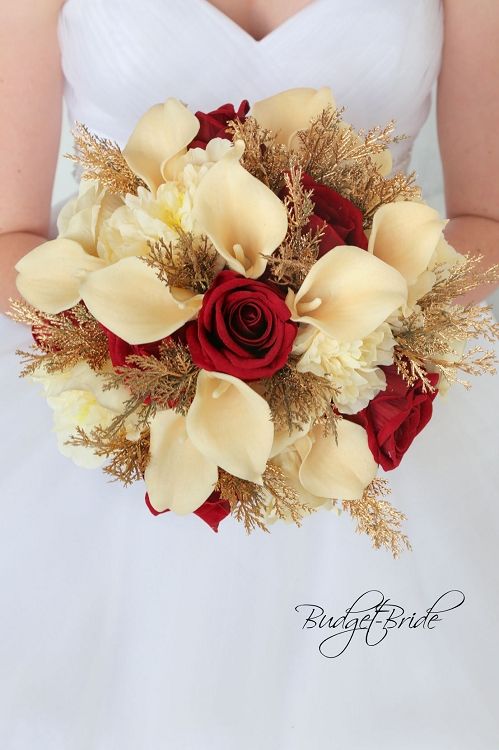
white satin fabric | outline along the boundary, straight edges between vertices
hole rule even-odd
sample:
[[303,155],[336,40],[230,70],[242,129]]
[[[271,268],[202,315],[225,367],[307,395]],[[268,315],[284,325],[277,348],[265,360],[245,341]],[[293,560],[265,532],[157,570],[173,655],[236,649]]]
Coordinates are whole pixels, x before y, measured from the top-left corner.
[[[59,454],[51,430],[51,412],[34,385],[18,379],[14,348],[29,345],[29,332],[2,318],[0,325],[2,447],[0,549],[0,747],[4,750],[291,750],[319,747],[365,750],[492,750],[498,746],[497,691],[497,626],[499,610],[496,576],[499,524],[496,438],[497,384],[484,377],[468,392],[459,387],[437,400],[434,418],[390,478],[394,504],[410,516],[406,526],[415,550],[396,561],[355,533],[350,519],[320,512],[305,521],[301,530],[285,524],[247,538],[241,526],[227,518],[216,535],[196,517],[152,516],[143,503],[143,487],[108,484],[101,473],[81,470]],[[415,136],[427,113],[430,89],[439,68],[442,28],[440,4],[433,0],[318,0],[258,43],[203,0],[68,0],[61,14],[60,37],[69,113],[92,129],[123,144],[142,110],[169,96],[178,96],[196,109],[209,109],[227,101],[261,98],[286,87],[330,85],[354,125],[368,127],[395,117],[402,131]],[[379,589],[411,612],[423,612],[447,589],[461,589],[468,599],[433,630],[396,631],[376,648],[357,641],[337,660],[320,656],[318,630],[301,630],[304,618],[293,610],[300,603],[317,603],[337,617],[367,589]],[[398,165],[406,164],[410,141],[397,147]]]

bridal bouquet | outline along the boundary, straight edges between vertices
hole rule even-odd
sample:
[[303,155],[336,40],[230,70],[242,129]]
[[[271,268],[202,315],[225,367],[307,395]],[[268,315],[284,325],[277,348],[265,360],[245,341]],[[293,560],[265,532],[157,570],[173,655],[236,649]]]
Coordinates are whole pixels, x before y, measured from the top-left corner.
[[254,104],[224,105],[212,113],[192,112],[175,98],[153,107],[139,121],[123,151],[114,143],[91,134],[83,124],[76,127],[76,157],[84,172],[78,196],[62,209],[58,222],[59,237],[36,248],[17,263],[17,287],[25,301],[13,301],[12,317],[33,327],[34,348],[22,354],[25,374],[41,384],[52,409],[60,450],[82,466],[98,467],[125,484],[144,479],[151,512],[195,513],[217,530],[219,522],[230,513],[250,531],[281,519],[299,523],[305,515],[320,508],[347,511],[377,547],[385,545],[396,555],[409,542],[401,530],[402,515],[388,503],[386,481],[376,473],[396,469],[413,440],[431,418],[434,399],[464,372],[474,374],[493,370],[493,353],[464,347],[470,338],[498,336],[487,307],[453,304],[455,297],[497,276],[497,269],[479,273],[476,259],[458,254],[443,238],[444,220],[421,200],[413,175],[390,174],[394,124],[360,133],[344,122],[329,89],[292,89]]

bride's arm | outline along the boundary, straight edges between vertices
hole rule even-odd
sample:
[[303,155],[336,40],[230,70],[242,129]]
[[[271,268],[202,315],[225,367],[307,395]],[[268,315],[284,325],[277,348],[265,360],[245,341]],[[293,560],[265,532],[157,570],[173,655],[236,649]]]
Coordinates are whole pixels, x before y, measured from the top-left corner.
[[6,311],[8,296],[19,296],[15,289],[13,266],[26,252],[44,241],[49,231],[51,196],[59,146],[62,100],[62,78],[57,33],[58,13],[63,0],[44,0],[38,3],[27,0],[2,0],[0,7],[0,98],[1,106],[0,129],[0,311]]
[[[460,251],[480,251],[484,256],[484,267],[499,262],[499,7],[497,0],[446,0],[444,7],[445,31],[442,66],[438,84],[437,112],[439,141],[443,165],[447,213],[450,220],[445,231],[447,240]],[[470,294],[466,301],[477,301],[491,294],[492,288],[488,285]]]

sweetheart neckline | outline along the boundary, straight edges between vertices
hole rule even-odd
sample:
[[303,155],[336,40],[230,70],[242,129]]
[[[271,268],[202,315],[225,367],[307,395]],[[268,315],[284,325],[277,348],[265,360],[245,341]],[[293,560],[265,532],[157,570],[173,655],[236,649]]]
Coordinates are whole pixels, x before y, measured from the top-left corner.
[[262,45],[281,32],[285,32],[288,28],[308,14],[312,10],[321,5],[324,0],[313,0],[291,15],[286,18],[279,24],[262,37],[258,39],[223,11],[216,6],[209,0],[195,0],[199,5],[204,7],[215,16],[217,16],[230,27],[234,29],[251,43],[257,45]]

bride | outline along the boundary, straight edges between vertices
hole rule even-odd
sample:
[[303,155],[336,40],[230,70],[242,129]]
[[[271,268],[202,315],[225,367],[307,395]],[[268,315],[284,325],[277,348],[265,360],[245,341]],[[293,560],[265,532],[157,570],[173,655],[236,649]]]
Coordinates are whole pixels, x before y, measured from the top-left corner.
[[[49,409],[31,384],[18,379],[14,349],[27,346],[30,333],[3,317],[0,321],[2,446],[0,550],[0,747],[4,750],[143,750],[170,747],[175,750],[301,750],[312,746],[417,750],[491,750],[498,746],[497,690],[499,598],[495,573],[499,530],[497,454],[494,443],[498,400],[494,380],[484,377],[469,392],[457,386],[436,404],[434,418],[390,479],[395,505],[408,514],[407,532],[415,549],[395,561],[355,534],[347,518],[317,512],[298,529],[284,524],[246,538],[241,527],[227,518],[216,535],[196,517],[151,516],[144,505],[142,487],[107,484],[100,472],[83,472],[57,453]],[[51,193],[59,141],[63,88],[71,119],[83,122],[94,132],[124,144],[137,119],[151,105],[172,95],[205,112],[227,101],[258,100],[289,87],[329,85],[352,125],[366,128],[396,118],[399,131],[411,136],[394,148],[395,169],[407,169],[412,143],[428,114],[431,87],[438,76],[438,119],[448,215],[446,238],[460,250],[480,248],[490,266],[499,243],[498,53],[499,13],[495,0],[417,0],[348,0],[286,0],[242,2],[231,0],[46,0],[42,3],[3,0],[0,16],[1,119],[0,242],[2,310],[15,293],[13,265],[49,235]],[[319,612],[336,620],[348,609],[371,611],[384,600],[386,607],[404,607],[410,625],[389,629],[382,641],[358,630],[340,657],[333,654],[328,628],[319,628]],[[440,613],[434,627],[409,627],[431,609]],[[484,299],[490,289],[479,289],[474,299]]]

